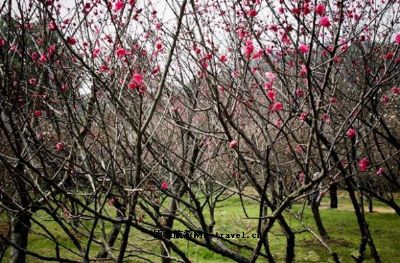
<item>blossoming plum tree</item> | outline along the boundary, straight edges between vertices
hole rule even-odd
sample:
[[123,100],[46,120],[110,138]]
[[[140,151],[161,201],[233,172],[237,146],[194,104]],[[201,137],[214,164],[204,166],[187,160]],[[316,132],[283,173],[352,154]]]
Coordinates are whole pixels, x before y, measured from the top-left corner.
[[[183,236],[189,243],[209,250],[237,262],[276,261],[276,252],[271,249],[269,239],[272,227],[278,226],[285,236],[285,262],[294,262],[297,231],[288,223],[288,215],[294,216],[304,228],[322,244],[335,262],[340,262],[340,257],[326,242],[330,237],[319,214],[319,204],[328,190],[334,207],[336,190],[341,187],[348,192],[359,225],[360,241],[357,263],[364,260],[368,246],[374,261],[380,262],[380,257],[367,223],[361,202],[364,195],[388,203],[399,213],[400,209],[389,195],[400,188],[398,165],[399,161],[400,137],[398,126],[400,45],[400,1],[290,0],[201,1],[189,0],[174,1],[132,0],[91,1],[15,0],[2,3],[0,31],[1,79],[0,111],[1,147],[0,163],[2,172],[0,191],[2,209],[12,218],[11,239],[4,239],[10,246],[11,262],[25,262],[28,255],[43,260],[70,262],[88,262],[96,257],[123,263],[130,258],[158,257],[164,262],[190,262],[190,257],[180,242],[167,235],[158,235],[155,229],[167,233],[181,228],[203,234],[202,240],[191,235]],[[215,216],[227,198],[236,198],[243,206],[234,219],[247,218],[260,237],[254,242],[210,236],[213,232],[226,230]],[[54,245],[54,253],[44,254],[29,249],[28,240],[33,228]],[[309,203],[317,228],[315,232],[305,221],[304,214],[292,208],[298,202]],[[68,248],[40,219],[49,217],[73,244]],[[159,248],[143,247],[138,238],[157,240]],[[256,204],[259,212],[256,216],[248,213],[248,202]]]

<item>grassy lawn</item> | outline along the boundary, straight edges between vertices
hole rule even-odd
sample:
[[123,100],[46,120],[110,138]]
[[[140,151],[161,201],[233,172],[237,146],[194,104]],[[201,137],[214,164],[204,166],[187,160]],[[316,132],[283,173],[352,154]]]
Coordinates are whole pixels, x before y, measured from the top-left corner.
[[[325,226],[331,238],[328,243],[332,250],[338,253],[342,262],[353,262],[351,255],[357,255],[360,240],[358,227],[350,202],[343,193],[339,198],[339,209],[328,209],[329,198],[324,198],[321,207],[321,216]],[[383,262],[396,262],[400,257],[400,217],[392,212],[387,206],[375,200],[373,205],[377,212],[371,213],[366,212],[368,223],[374,240]],[[250,234],[256,233],[256,219],[247,219],[238,198],[230,198],[218,206],[216,216],[216,227],[214,232],[227,233],[243,232]],[[286,211],[287,221],[295,231],[299,231],[296,235],[296,262],[333,262],[326,249],[307,232],[301,231],[303,228],[294,215]],[[183,240],[179,240],[178,244],[187,254],[193,262],[233,262],[228,259],[217,255],[212,252]],[[51,241],[42,236],[43,231],[34,223],[33,232],[30,236],[29,249],[42,255],[54,256],[55,248]],[[269,236],[271,249],[278,263],[284,261],[285,249],[285,239],[279,227],[275,226]],[[130,244],[135,245],[138,251],[142,248],[158,253],[159,249],[159,242],[153,240],[147,236],[132,230]],[[54,222],[39,214],[35,217],[49,229],[56,238],[67,248],[74,248],[72,242]],[[303,222],[316,232],[310,209],[306,206],[303,215]],[[246,212],[251,217],[256,217],[258,212],[258,205],[246,200]],[[79,256],[74,254],[66,249],[61,249],[62,256],[67,254],[69,258],[79,260]],[[239,239],[243,244],[254,245],[258,239]],[[90,252],[90,256],[95,256],[101,248],[95,244]],[[301,211],[303,204],[295,204],[292,208],[292,212],[296,213]],[[29,257],[27,262],[43,262]],[[368,251],[366,262],[373,262]],[[151,261],[160,262],[157,258],[148,257]],[[146,262],[137,259],[125,262]],[[177,229],[186,230],[181,225],[177,224]],[[105,231],[110,232],[112,226],[108,225]],[[243,255],[248,255],[248,251],[241,251]],[[88,221],[86,226],[92,225]],[[74,234],[79,238],[79,233]],[[7,261],[7,256],[3,261]]]

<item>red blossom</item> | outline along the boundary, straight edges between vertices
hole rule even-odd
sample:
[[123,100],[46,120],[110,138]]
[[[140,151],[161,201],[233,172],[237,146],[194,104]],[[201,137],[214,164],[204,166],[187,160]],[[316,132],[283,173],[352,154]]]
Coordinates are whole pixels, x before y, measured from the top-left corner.
[[122,57],[130,54],[130,52],[129,52],[123,48],[121,47],[122,48],[118,48],[116,51],[116,53],[117,57],[121,58]]
[[301,53],[306,54],[309,50],[309,46],[306,44],[300,44],[299,46],[299,50]]
[[222,63],[223,63],[227,62],[228,58],[226,55],[221,55],[219,58]]
[[5,39],[0,37],[0,47],[4,46],[6,44],[6,40]]
[[161,187],[163,190],[167,190],[168,188],[168,183],[164,181],[163,183],[162,181]]
[[120,0],[118,0],[114,5],[114,11],[117,12],[118,12],[123,9],[125,5],[124,1]]
[[156,74],[160,71],[160,66],[157,65],[157,66],[152,69],[151,74],[155,75]]
[[73,37],[67,37],[67,43],[70,45],[75,45],[77,42],[77,40]]
[[276,93],[274,90],[270,90],[267,92],[267,96],[272,102],[275,101]]
[[163,44],[161,42],[157,42],[155,46],[156,49],[160,51],[161,50],[163,49]]
[[248,11],[247,14],[248,16],[253,17],[257,16],[257,11],[253,9],[252,9]]
[[40,110],[35,110],[34,112],[34,116],[39,118],[40,117],[41,117],[43,112]]
[[331,25],[329,18],[330,17],[325,16],[321,18],[319,24],[324,27],[330,27]]
[[141,85],[143,83],[143,79],[144,79],[142,74],[138,73],[134,73],[132,76],[132,81],[133,81],[139,85]]
[[244,51],[246,58],[249,59],[253,53],[254,52],[254,48],[252,40],[247,40],[245,44]]
[[363,157],[365,158],[360,159],[358,163],[359,170],[362,172],[366,171],[370,165],[370,162],[368,158],[367,157]]
[[101,65],[100,67],[100,71],[103,72],[110,70],[108,69],[110,68],[106,65]]
[[356,129],[352,128],[349,128],[346,133],[346,136],[351,139],[355,137],[357,134]]
[[325,9],[326,9],[325,5],[321,4],[319,4],[315,7],[315,11],[318,15],[323,16],[325,13]]
[[274,102],[271,106],[271,111],[282,111],[283,109],[283,104],[280,102]]
[[45,54],[42,54],[39,59],[40,62],[43,63],[47,62],[47,58]]
[[394,52],[390,52],[386,54],[385,53],[384,58],[386,60],[391,60],[394,56]]

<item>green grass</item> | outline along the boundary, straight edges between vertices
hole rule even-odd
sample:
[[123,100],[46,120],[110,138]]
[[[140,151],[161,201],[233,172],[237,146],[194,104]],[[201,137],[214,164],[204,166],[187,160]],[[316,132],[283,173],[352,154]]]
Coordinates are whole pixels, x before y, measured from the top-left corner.
[[[351,255],[357,255],[360,238],[356,219],[350,202],[346,196],[342,195],[339,199],[339,210],[327,208],[328,197],[324,199],[321,208],[321,215],[324,224],[331,238],[328,242],[333,251],[337,252],[342,262],[353,262]],[[374,206],[380,212],[365,214],[376,246],[383,262],[396,262],[400,257],[400,238],[400,217],[394,213],[384,204],[374,201]],[[250,234],[255,233],[257,220],[246,218],[238,198],[233,197],[218,206],[215,217],[216,225],[214,232],[226,233],[245,232]],[[285,217],[295,231],[300,231],[296,235],[296,262],[333,262],[326,249],[307,232],[300,232],[302,226],[294,216],[286,212]],[[192,262],[201,262],[224,263],[233,261],[184,240],[175,240],[181,249],[185,251]],[[29,250],[48,256],[54,256],[55,250],[52,242],[40,235],[43,231],[35,224],[29,238]],[[278,263],[284,261],[286,241],[277,223],[273,228],[269,236],[271,250]],[[43,214],[39,213],[35,217],[48,228],[63,246],[76,250],[70,239],[64,233],[56,223],[49,219]],[[160,249],[159,242],[151,241],[149,237],[132,229],[131,234],[131,242],[138,247],[157,253]],[[258,204],[246,200],[246,211],[249,217],[257,217],[258,211]],[[307,206],[303,214],[303,221],[316,232],[311,212]],[[61,249],[61,254],[71,259],[80,260],[79,256],[72,253],[66,249]],[[240,239],[241,244],[255,245],[258,239]],[[100,249],[100,245],[94,245],[90,252],[90,256],[94,257]],[[292,206],[292,211],[296,213],[300,211],[303,206],[299,203]],[[82,240],[82,246],[86,245],[86,239],[78,233],[73,234]],[[373,262],[368,249],[365,262]],[[27,262],[41,262],[43,261],[29,257]],[[136,258],[125,262],[145,262]],[[177,223],[175,228],[185,230],[183,226]],[[111,224],[105,226],[108,234],[111,230]],[[149,256],[153,262],[159,262],[158,258]],[[249,251],[239,251],[244,255],[250,255]],[[89,228],[92,222],[88,221],[85,225]]]

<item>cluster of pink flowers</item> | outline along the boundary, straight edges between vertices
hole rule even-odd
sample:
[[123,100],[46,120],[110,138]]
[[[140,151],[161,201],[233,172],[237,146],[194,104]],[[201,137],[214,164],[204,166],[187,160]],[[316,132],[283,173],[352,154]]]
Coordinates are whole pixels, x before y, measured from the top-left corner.
[[140,92],[144,92],[146,89],[145,85],[144,84],[144,78],[142,74],[138,73],[133,73],[131,80],[128,85],[128,88],[131,89],[139,89]]
[[254,47],[253,42],[252,40],[248,40],[245,42],[244,53],[246,58],[249,59],[250,59],[254,51]]

